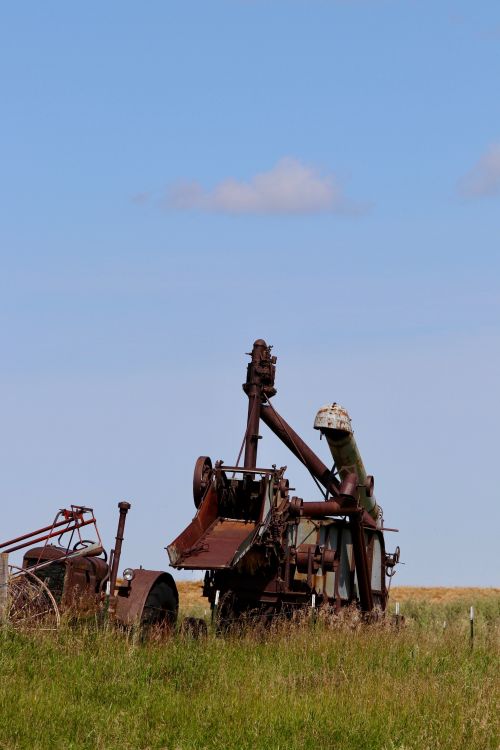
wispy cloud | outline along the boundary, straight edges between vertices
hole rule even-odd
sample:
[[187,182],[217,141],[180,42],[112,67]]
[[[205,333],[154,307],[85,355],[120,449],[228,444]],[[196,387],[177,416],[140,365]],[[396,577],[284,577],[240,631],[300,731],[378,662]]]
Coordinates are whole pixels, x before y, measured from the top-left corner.
[[495,24],[497,25],[493,25],[487,29],[483,29],[483,30],[480,34],[480,38],[487,40],[500,40],[500,24]]
[[500,142],[492,144],[468,173],[461,178],[458,186],[460,194],[464,197],[469,198],[500,194]]
[[208,212],[229,214],[292,215],[326,213],[362,213],[367,207],[355,203],[347,198],[336,176],[331,173],[322,173],[319,169],[288,156],[281,159],[269,171],[258,173],[246,182],[229,177],[210,189],[205,189],[198,181],[186,181],[175,183],[168,188],[165,205],[168,209],[185,210],[196,210]]

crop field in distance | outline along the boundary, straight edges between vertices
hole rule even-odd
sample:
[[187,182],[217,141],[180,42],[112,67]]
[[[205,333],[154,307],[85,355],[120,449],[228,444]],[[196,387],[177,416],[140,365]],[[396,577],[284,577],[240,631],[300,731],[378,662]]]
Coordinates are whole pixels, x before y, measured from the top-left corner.
[[[345,610],[340,616],[306,614],[291,622],[280,622],[225,636],[216,635],[210,628],[207,637],[196,639],[176,633],[143,640],[138,632],[120,632],[92,621],[75,625],[63,624],[59,631],[15,632],[7,628],[0,630],[0,746],[1,750],[39,749],[145,750],[258,749],[289,750],[325,747],[343,750],[496,750],[500,749],[500,589],[438,589],[392,587],[389,613],[398,601],[406,623],[397,627],[390,617],[374,625],[363,625],[357,612]],[[180,582],[181,614],[203,616],[207,607],[198,582]],[[470,641],[469,606],[475,607],[474,642]]]
[[[479,601],[488,601],[500,597],[500,588],[468,588],[458,587],[454,588],[436,587],[418,587],[392,586],[390,594],[390,605],[389,609],[393,609],[396,601],[401,603],[410,602],[419,602],[437,604],[458,601],[462,603],[469,601],[473,604]],[[191,614],[194,610],[198,612],[207,608],[207,601],[202,595],[202,581],[177,581],[181,607]]]

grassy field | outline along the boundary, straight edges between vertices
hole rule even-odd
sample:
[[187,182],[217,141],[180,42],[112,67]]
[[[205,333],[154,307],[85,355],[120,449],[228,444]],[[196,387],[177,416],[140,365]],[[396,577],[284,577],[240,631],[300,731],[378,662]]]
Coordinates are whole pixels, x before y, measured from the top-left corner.
[[[500,593],[496,590],[392,590],[392,602],[399,601],[407,624],[399,629],[387,624],[363,626],[355,614],[346,613],[340,620],[306,619],[300,623],[282,623],[266,631],[223,638],[211,634],[199,641],[175,635],[161,642],[141,643],[137,637],[95,627],[92,623],[76,628],[63,627],[59,632],[32,635],[3,631],[0,636],[0,748],[129,749],[267,748],[284,749],[327,747],[358,750],[436,750],[457,749],[497,750],[500,746],[499,713]],[[200,614],[205,606],[195,584],[181,584],[182,611]],[[469,642],[468,608],[473,603],[477,613],[474,647]]]

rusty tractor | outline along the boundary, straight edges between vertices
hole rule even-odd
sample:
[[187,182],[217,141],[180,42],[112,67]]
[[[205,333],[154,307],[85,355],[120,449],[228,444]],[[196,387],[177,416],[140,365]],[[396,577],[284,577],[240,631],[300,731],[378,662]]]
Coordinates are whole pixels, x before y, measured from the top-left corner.
[[25,549],[21,567],[9,566],[5,584],[7,592],[3,599],[3,616],[14,628],[57,628],[63,612],[76,617],[108,613],[111,619],[124,626],[138,625],[145,626],[157,625],[171,627],[176,623],[178,607],[178,592],[173,578],[168,572],[148,570],[141,568],[127,568],[123,573],[123,579],[117,581],[126,517],[131,504],[120,501],[118,526],[114,548],[108,557],[103,545],[92,508],[74,505],[69,508],[59,510],[51,524],[0,544],[0,551],[4,560],[11,554]]
[[[193,496],[197,511],[191,523],[167,548],[171,564],[176,569],[205,571],[203,591],[220,622],[228,622],[250,613],[270,617],[277,613],[291,613],[298,607],[330,606],[338,611],[342,606],[355,603],[366,616],[385,610],[388,598],[388,584],[399,558],[399,547],[392,554],[386,553],[382,511],[375,498],[373,476],[367,475],[354,438],[349,415],[337,403],[330,404],[319,410],[314,425],[326,439],[333,458],[333,468],[328,468],[276,410],[271,401],[276,392],[275,383],[276,358],[265,341],[259,339],[254,343],[243,389],[248,398],[248,417],[240,455],[232,467],[203,455],[196,461],[193,480]],[[257,467],[257,453],[261,420],[308,470],[321,493],[321,501],[306,501],[294,495],[285,476],[286,467]],[[238,465],[244,448],[243,466]]]

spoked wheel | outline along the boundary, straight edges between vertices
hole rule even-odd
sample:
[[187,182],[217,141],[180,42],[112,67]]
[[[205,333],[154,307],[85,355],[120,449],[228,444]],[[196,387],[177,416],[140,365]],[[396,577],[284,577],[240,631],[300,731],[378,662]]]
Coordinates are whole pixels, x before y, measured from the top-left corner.
[[60,613],[56,602],[47,585],[34,574],[16,566],[11,565],[8,586],[7,621],[10,626],[16,629],[43,630],[56,630],[60,624]]

